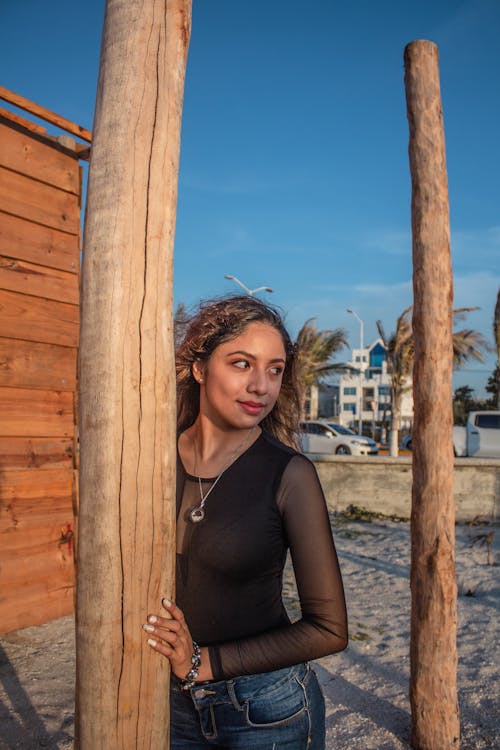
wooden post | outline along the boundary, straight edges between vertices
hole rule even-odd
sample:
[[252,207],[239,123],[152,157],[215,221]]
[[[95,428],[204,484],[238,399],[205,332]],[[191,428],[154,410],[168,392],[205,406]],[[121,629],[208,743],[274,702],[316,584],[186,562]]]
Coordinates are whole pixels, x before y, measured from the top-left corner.
[[80,428],[81,452],[77,612],[77,746],[83,750],[168,748],[168,663],[147,647],[141,627],[148,611],[159,612],[161,596],[173,593],[175,449],[175,383],[173,363],[172,266],[184,77],[191,22],[191,0],[107,0],[89,180],[83,261],[82,315],[80,361]]
[[419,40],[411,43],[405,49],[405,82],[410,135],[409,154],[412,184],[413,281],[414,293],[413,329],[415,342],[413,460],[411,592],[412,600],[410,657],[411,661],[410,696],[412,715],[412,746],[417,750],[446,750],[459,748],[459,718],[457,701],[456,588],[454,565],[454,513],[452,425],[452,274],[450,254],[449,209],[444,134],[440,92],[437,47],[431,42]]

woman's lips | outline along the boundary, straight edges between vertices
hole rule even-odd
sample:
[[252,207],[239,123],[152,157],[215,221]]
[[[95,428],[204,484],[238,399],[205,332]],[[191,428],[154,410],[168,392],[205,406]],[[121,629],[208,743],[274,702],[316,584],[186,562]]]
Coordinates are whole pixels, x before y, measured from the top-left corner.
[[244,401],[246,402],[239,401],[241,408],[247,413],[251,415],[256,416],[260,414],[265,407],[265,404],[258,402]]

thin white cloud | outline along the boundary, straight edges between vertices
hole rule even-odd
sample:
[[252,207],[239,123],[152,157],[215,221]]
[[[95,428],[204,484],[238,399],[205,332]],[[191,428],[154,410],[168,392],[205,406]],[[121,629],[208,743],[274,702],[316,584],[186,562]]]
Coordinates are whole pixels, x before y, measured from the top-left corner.
[[452,254],[452,260],[456,268],[469,267],[479,269],[483,266],[491,266],[498,269],[498,260],[500,256],[500,226],[491,227],[476,229],[469,229],[453,231],[451,236]]
[[381,254],[403,256],[411,256],[411,234],[409,230],[385,229],[387,230],[378,230],[371,232],[363,238],[361,238],[361,242],[364,248]]
[[243,195],[260,194],[264,192],[279,192],[288,191],[303,182],[303,177],[294,176],[287,173],[286,180],[267,179],[267,175],[255,174],[217,175],[185,174],[181,169],[179,180],[182,187],[191,190],[219,195]]

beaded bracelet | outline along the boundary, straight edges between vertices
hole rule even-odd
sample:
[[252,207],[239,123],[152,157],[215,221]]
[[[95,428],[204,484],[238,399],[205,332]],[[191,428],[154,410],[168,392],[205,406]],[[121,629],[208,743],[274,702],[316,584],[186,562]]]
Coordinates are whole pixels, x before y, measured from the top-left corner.
[[190,690],[195,685],[195,681],[199,674],[199,669],[201,662],[201,651],[199,645],[193,640],[193,652],[191,659],[192,666],[185,678],[180,680],[180,689],[184,691]]

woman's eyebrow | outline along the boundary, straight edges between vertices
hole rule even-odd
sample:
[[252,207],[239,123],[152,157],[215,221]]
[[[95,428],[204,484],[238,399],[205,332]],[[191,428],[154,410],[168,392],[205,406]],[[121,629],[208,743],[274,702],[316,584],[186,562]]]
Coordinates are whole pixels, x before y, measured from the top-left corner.
[[[248,352],[241,350],[237,350],[229,353],[225,356],[227,357],[237,355],[241,355],[246,357],[255,361],[257,358],[256,356]],[[276,357],[268,361],[271,363],[281,363],[285,364],[286,363],[285,359],[281,357]]]

